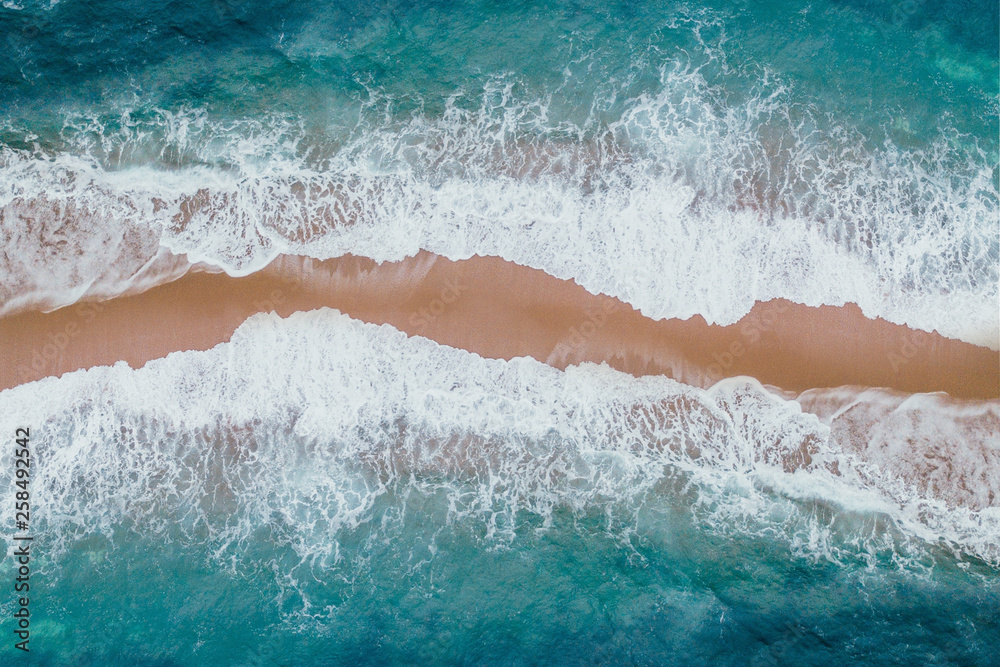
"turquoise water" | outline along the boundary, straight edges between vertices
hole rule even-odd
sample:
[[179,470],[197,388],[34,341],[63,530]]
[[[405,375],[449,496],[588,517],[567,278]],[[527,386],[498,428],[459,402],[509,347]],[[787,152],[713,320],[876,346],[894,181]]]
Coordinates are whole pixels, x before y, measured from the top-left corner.
[[[396,3],[5,1],[0,12],[0,311],[71,303],[85,293],[114,297],[134,281],[162,282],[153,259],[167,253],[245,275],[282,253],[399,259],[425,249],[450,257],[498,255],[620,298],[651,316],[734,322],[758,299],[782,297],[813,305],[858,302],[868,315],[997,346],[1000,45],[997,2],[428,2]],[[886,426],[889,456],[863,461],[818,419],[757,397],[739,409],[716,395],[673,404],[680,389],[583,374],[581,380],[511,361],[473,378],[473,361],[419,348],[433,363],[397,340],[369,349],[383,333],[324,338],[345,325],[326,321],[295,338],[248,329],[251,345],[234,358],[173,357],[145,374],[120,368],[0,392],[0,425],[30,425],[37,438],[32,662],[51,665],[704,664],[708,665],[991,664],[1000,649],[996,449],[1000,418],[994,401],[964,430],[951,428],[951,413]],[[773,452],[796,451],[804,432],[822,445],[809,464],[786,464]],[[639,424],[631,405],[677,410],[651,430]],[[935,470],[928,483],[907,467],[911,458]],[[22,660],[5,638],[0,661]],[[920,456],[899,455],[901,445],[932,448]],[[6,629],[14,601],[0,595]],[[11,497],[13,479],[3,473],[2,498]]]
[[[780,297],[811,305],[857,302],[866,314],[995,348],[1000,277],[997,59],[996,8],[987,2],[956,5],[914,1],[869,5],[787,2],[759,4],[579,3],[324,4],[30,2],[7,0],[0,25],[11,56],[0,63],[0,202],[4,209],[3,239],[20,257],[6,262],[0,293],[7,307],[66,305],[85,291],[111,297],[144,269],[150,282],[165,279],[147,266],[159,251],[183,256],[244,276],[283,253],[328,258],[350,253],[385,262],[427,250],[458,260],[475,254],[500,256],[620,298],[654,318],[704,316],[711,322],[733,323],[758,300]],[[71,251],[57,257],[11,227],[20,217],[37,220],[43,238],[59,238]],[[731,264],[743,265],[746,279],[734,281]]]
[[[897,572],[888,562],[867,571],[832,563],[791,558],[786,549],[765,538],[711,536],[676,509],[659,507],[656,499],[640,504],[634,533],[617,536],[600,506],[578,515],[562,508],[543,532],[540,517],[524,511],[509,542],[488,538],[479,522],[447,526],[441,519],[447,506],[432,494],[407,494],[405,508],[392,489],[359,529],[335,533],[344,557],[338,564],[300,565],[291,543],[294,532],[278,518],[254,532],[252,544],[229,563],[206,562],[206,551],[183,540],[141,539],[116,526],[116,549],[99,540],[81,541],[58,576],[38,577],[32,646],[38,664],[148,665],[533,664],[902,664],[990,664],[1000,637],[996,611],[1000,598],[994,570],[975,563],[966,572],[942,563],[928,576]],[[655,492],[671,497],[678,490],[665,483]],[[294,588],[281,579],[296,576]]]
[[132,111],[202,109],[221,119],[242,119],[255,114],[289,114],[307,119],[314,131],[350,121],[375,92],[396,101],[391,111],[399,115],[418,107],[434,116],[453,95],[473,104],[497,77],[514,83],[515,93],[527,99],[550,98],[547,125],[585,126],[593,102],[610,89],[625,93],[616,102],[604,100],[593,123],[613,121],[629,98],[657,92],[660,66],[679,62],[697,65],[714,56],[705,72],[708,83],[722,85],[724,98],[739,98],[750,84],[738,75],[765,69],[794,89],[794,99],[835,115],[833,123],[861,128],[870,141],[880,141],[887,130],[895,141],[921,144],[945,128],[971,135],[995,154],[997,129],[997,9],[992,2],[830,2],[706,3],[378,3],[216,2],[212,3],[6,2],[3,35],[12,55],[2,64],[3,112],[9,124],[48,139],[62,127],[68,111],[94,116]]
[[[625,664],[828,665],[853,664],[991,664],[1000,638],[996,495],[1000,483],[990,465],[1000,414],[997,403],[948,409],[930,399],[883,413],[877,393],[860,399],[848,416],[825,422],[745,379],[723,382],[706,393],[663,378],[638,379],[592,364],[562,372],[532,360],[489,360],[324,310],[281,319],[274,315],[251,318],[228,343],[207,352],[180,353],[133,371],[122,364],[19,387],[0,393],[4,429],[22,421],[33,425],[32,659],[39,665]],[[844,436],[854,424],[874,423],[885,445],[908,441],[909,455],[857,451]],[[14,663],[14,647],[6,642],[0,655]],[[9,619],[14,602],[4,598],[1,612]],[[947,451],[947,465],[927,465]],[[8,557],[0,573],[15,576]]]

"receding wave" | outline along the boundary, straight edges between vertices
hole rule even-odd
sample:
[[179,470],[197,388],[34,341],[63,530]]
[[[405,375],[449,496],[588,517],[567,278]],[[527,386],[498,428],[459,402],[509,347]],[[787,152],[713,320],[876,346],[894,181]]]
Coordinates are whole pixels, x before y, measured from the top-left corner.
[[[4,313],[33,305],[57,308],[84,295],[99,297],[173,278],[193,262],[239,275],[256,271],[282,252],[326,258],[352,253],[381,261],[402,259],[423,249],[454,259],[490,254],[576,281],[591,291],[619,297],[653,318],[705,316],[709,322],[733,323],[757,301],[782,297],[808,305],[858,303],[867,315],[996,348],[1000,245],[995,161],[966,138],[945,131],[926,148],[871,147],[864,139],[795,99],[788,88],[763,70],[747,80],[751,91],[733,100],[706,82],[698,67],[675,63],[663,66],[656,91],[620,101],[624,91],[611,88],[580,125],[549,124],[545,99],[519,98],[516,80],[497,78],[479,99],[451,101],[441,115],[388,115],[394,101],[373,90],[356,126],[323,141],[294,117],[220,122],[199,111],[128,113],[113,117],[69,116],[58,148],[4,148],[0,160],[0,232],[6,252],[0,293]],[[611,121],[599,120],[601,106],[620,105]]]
[[[422,496],[450,523],[484,525],[483,539],[497,546],[509,543],[526,524],[542,529],[558,514],[603,515],[611,532],[624,540],[641,529],[647,512],[681,512],[702,529],[732,540],[754,535],[777,541],[792,557],[862,568],[891,566],[917,572],[954,558],[1000,566],[1000,479],[995,434],[1000,427],[998,402],[959,402],[931,395],[900,398],[884,392],[808,391],[798,402],[778,397],[746,377],[725,380],[705,392],[662,377],[635,378],[593,363],[560,371],[530,359],[491,360],[322,309],[283,318],[255,315],[228,342],[205,352],[178,352],[135,371],[120,363],[27,384],[0,393],[0,424],[6,430],[29,423],[37,434],[32,484],[36,523],[56,564],[69,547],[99,538],[113,544],[122,527],[185,544],[195,543],[221,562],[240,562],[254,547],[259,531],[281,516],[288,547],[307,570],[335,565],[349,533],[377,518],[374,508],[394,499]],[[12,471],[10,449],[0,461]],[[5,474],[2,485],[9,492],[14,480]]]

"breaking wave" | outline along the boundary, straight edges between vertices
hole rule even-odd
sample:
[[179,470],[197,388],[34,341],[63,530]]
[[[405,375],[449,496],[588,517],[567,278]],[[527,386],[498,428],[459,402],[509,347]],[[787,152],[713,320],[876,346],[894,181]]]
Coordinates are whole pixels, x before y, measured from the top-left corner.
[[[543,531],[556,514],[605,516],[606,530],[626,542],[640,530],[646,512],[679,511],[707,531],[724,536],[767,536],[797,558],[869,568],[887,565],[920,572],[944,558],[1000,564],[1000,479],[995,434],[1000,428],[1000,406],[996,401],[962,402],[931,395],[902,398],[880,391],[809,391],[796,401],[774,395],[749,378],[726,379],[706,392],[662,377],[635,378],[593,363],[560,371],[528,358],[494,361],[325,309],[280,317],[255,315],[227,342],[205,352],[179,352],[134,371],[121,363],[30,383],[0,393],[0,429],[31,424],[36,444],[32,483],[36,526],[48,536],[47,550],[56,559],[71,546],[99,537],[113,542],[122,525],[149,536],[202,545],[219,562],[237,563],[255,548],[258,532],[280,518],[284,541],[305,571],[337,565],[346,535],[377,519],[380,504],[425,496],[442,523],[482,526],[482,539],[495,546],[511,542],[526,523]],[[13,470],[10,447],[2,453],[3,470]],[[13,479],[5,474],[2,488],[11,492]]]
[[623,101],[628,80],[595,96],[585,121],[553,123],[545,99],[522,98],[517,80],[497,77],[477,99],[455,95],[440,115],[392,114],[394,100],[372,89],[355,125],[332,135],[318,135],[293,116],[223,122],[198,111],[126,111],[115,117],[70,116],[57,147],[3,148],[0,154],[0,237],[6,250],[0,296],[3,313],[33,306],[54,308],[82,297],[101,298],[174,278],[193,264],[238,275],[251,274],[284,252],[324,259],[350,253],[384,261],[400,260],[423,249],[454,259],[490,254],[581,283],[588,291],[619,297],[654,319],[703,315],[711,323],[732,324],[758,300],[783,298],[809,305],[859,303],[866,315],[996,348],[1000,209],[993,160],[961,136],[944,132],[924,149],[866,145],[866,140],[795,99],[785,84],[761,70],[738,98],[707,82],[699,67],[675,63],[663,66],[655,90]]

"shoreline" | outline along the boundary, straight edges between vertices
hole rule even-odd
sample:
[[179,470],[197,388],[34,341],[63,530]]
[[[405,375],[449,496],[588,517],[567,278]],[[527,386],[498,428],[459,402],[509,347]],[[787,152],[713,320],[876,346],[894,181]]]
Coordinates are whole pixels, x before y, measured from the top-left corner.
[[531,357],[559,368],[585,361],[602,362],[633,375],[661,374],[704,388],[725,377],[747,375],[788,392],[847,385],[881,387],[909,393],[943,392],[960,399],[1000,398],[1000,354],[989,349],[864,316],[856,305],[811,307],[782,300],[760,302],[739,322],[730,326],[708,325],[700,315],[687,320],[652,320],[616,298],[591,294],[575,283],[491,256],[454,261],[424,252],[400,262],[381,264],[350,256],[324,261],[284,255],[257,273],[236,279],[225,274],[194,272],[139,294],[76,304],[47,313],[27,312],[0,318],[4,362],[0,371],[0,390],[49,376],[124,361],[134,368],[175,351],[208,349],[229,339],[235,329],[253,313],[274,311],[284,317],[296,311],[329,306],[366,322],[391,325],[407,333],[494,358]]

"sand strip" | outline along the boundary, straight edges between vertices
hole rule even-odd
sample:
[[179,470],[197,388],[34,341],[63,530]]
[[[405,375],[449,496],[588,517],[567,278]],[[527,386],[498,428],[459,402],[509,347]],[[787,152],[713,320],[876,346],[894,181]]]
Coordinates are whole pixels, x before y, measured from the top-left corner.
[[652,321],[615,298],[592,295],[575,283],[492,257],[454,262],[426,253],[400,262],[377,265],[369,260],[348,257],[322,262],[296,257],[281,257],[264,270],[244,278],[198,272],[138,295],[71,306],[47,314],[30,312],[0,319],[0,389],[73,370],[124,361],[134,368],[178,350],[204,350],[229,339],[236,327],[255,312],[275,310],[280,316],[329,305],[363,321],[389,324],[405,332],[495,358],[530,356],[561,368],[582,361],[602,361],[634,375],[664,374],[696,386],[708,386],[725,376],[747,375],[789,391],[846,385],[886,387],[912,393],[942,391],[963,399],[1000,397],[1000,355],[995,351],[863,316],[857,306],[814,308],[780,300],[760,303],[741,322],[727,327],[708,325],[700,315],[688,320]]

